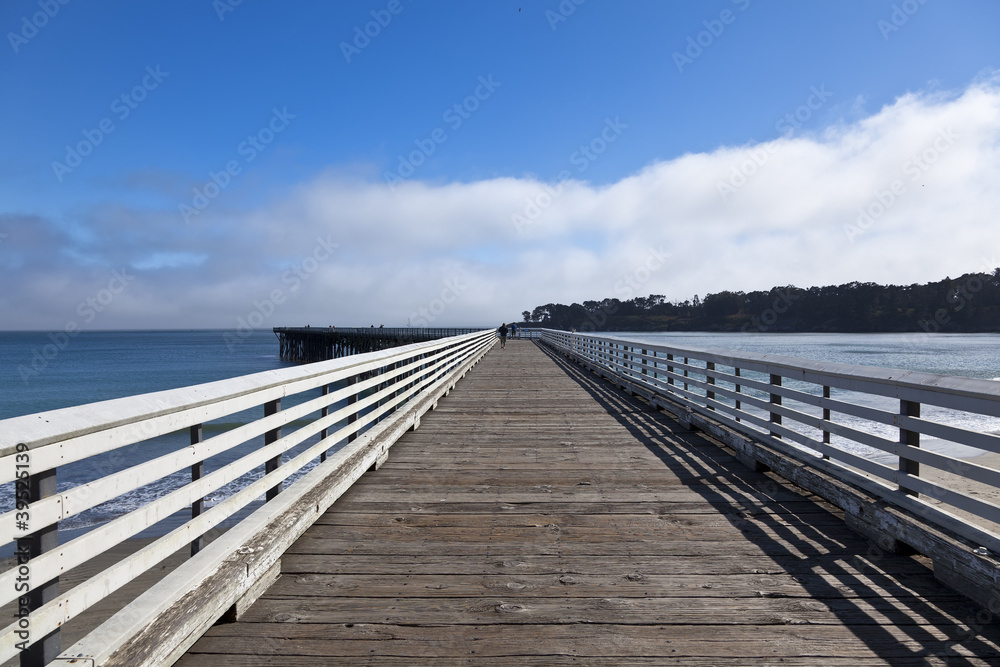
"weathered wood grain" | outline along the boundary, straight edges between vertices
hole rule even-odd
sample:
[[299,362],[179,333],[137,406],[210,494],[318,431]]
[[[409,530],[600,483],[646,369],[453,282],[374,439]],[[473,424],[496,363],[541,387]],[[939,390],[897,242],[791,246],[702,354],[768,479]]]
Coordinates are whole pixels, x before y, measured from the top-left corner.
[[537,575],[521,574],[496,574],[477,576],[449,574],[446,580],[439,574],[397,574],[391,579],[380,574],[362,575],[309,574],[293,575],[286,574],[267,592],[270,598],[354,597],[359,591],[370,597],[397,597],[402,586],[423,597],[480,597],[515,594],[520,597],[545,598],[615,597],[622,598],[656,597],[771,598],[790,598],[811,599],[817,590],[825,589],[825,597],[833,598],[920,597],[926,599],[961,600],[962,596],[935,585],[933,574],[910,575],[903,589],[892,578],[857,576],[847,585],[840,574],[810,575],[794,575],[783,573],[773,575],[747,574],[719,575],[645,574],[639,571],[595,574],[570,573]]
[[[584,561],[571,562],[557,555],[525,554],[522,548],[519,554],[494,554],[485,559],[457,559],[452,556],[372,554],[351,553],[350,558],[333,558],[325,554],[285,555],[281,563],[285,574],[380,574],[388,576],[411,574],[464,575],[473,574],[586,574],[599,575],[622,570],[622,560],[615,556],[590,556]],[[637,572],[669,572],[679,576],[695,574],[720,576],[738,574],[779,575],[831,574],[840,577],[887,576],[893,578],[906,576],[906,586],[910,586],[915,577],[927,576],[928,569],[911,558],[886,558],[873,554],[853,554],[850,558],[827,554],[803,558],[790,555],[774,556],[750,556],[737,559],[728,554],[673,556],[661,554],[644,556],[632,554],[626,566]]]
[[[745,667],[748,661],[747,657],[719,656],[705,657],[690,655],[678,657],[676,652],[669,657],[645,657],[618,655],[610,657],[567,655],[529,656],[484,655],[471,649],[468,656],[458,657],[435,656],[433,664],[442,667],[477,665],[487,656],[490,665],[513,664],[520,666],[554,667],[585,664],[597,667],[647,667],[651,665],[683,665],[687,667]],[[205,666],[210,667],[287,667],[290,659],[283,655],[237,655],[197,654],[185,658],[184,665],[191,667]],[[829,667],[924,667],[932,663],[923,657],[911,658],[895,658],[890,661],[879,658],[848,657],[844,658],[823,658],[822,665]],[[961,658],[950,650],[947,641],[922,650],[914,650],[918,654],[932,654],[939,664],[945,665],[945,656],[951,660],[961,660],[964,665],[991,665],[989,661],[978,658]],[[757,658],[754,663],[762,665],[779,664],[783,667],[799,667],[817,665],[817,659],[813,657],[782,657],[778,663],[769,663]],[[294,664],[298,667],[328,667],[332,662],[328,654],[320,656],[294,655]],[[369,664],[410,666],[415,662],[411,656],[398,657],[387,655],[383,646],[375,662]],[[337,658],[335,664],[344,664],[347,659]],[[369,649],[369,655],[376,655],[376,649]],[[481,641],[477,636],[468,641]],[[362,661],[356,657],[353,662]]]
[[760,664],[851,666],[877,665],[992,664],[1000,648],[1000,629],[974,620],[983,610],[941,585],[921,561],[880,551],[845,526],[842,513],[820,499],[768,475],[747,470],[728,452],[660,413],[526,341],[509,341],[505,350],[494,349],[435,410],[424,415],[419,429],[401,438],[380,470],[368,473],[295,542],[282,557],[282,576],[238,622],[214,627],[188,651],[180,665],[479,664],[733,665]]
[[[202,641],[207,653],[188,655],[181,665],[276,664],[261,661],[266,655],[287,661],[283,664],[309,665],[309,658],[335,659],[336,663],[398,661],[389,664],[443,663],[437,661],[462,659],[464,664],[558,664],[584,660],[585,664],[810,665],[922,665],[935,664],[994,665],[992,656],[975,654],[988,646],[952,644],[942,632],[932,630],[919,639],[909,636],[905,629],[888,626],[851,629],[840,626],[700,626],[694,627],[593,625],[584,628],[589,641],[580,641],[584,631],[569,625],[422,627],[351,623],[313,626],[287,626],[286,634],[259,636],[259,625],[245,624],[249,631],[235,635],[219,633]],[[261,642],[255,654],[239,650],[245,642]],[[551,653],[541,657],[534,650],[542,645]]]
[[634,625],[664,624],[669,626],[688,625],[847,625],[853,627],[870,625],[916,626],[913,632],[923,635],[927,626],[948,627],[960,622],[957,616],[927,603],[919,617],[908,613],[908,603],[880,598],[829,599],[746,597],[723,599],[712,597],[668,597],[648,598],[596,597],[565,599],[512,595],[471,598],[424,597],[422,590],[409,593],[400,582],[401,594],[414,597],[296,598],[271,598],[264,604],[251,607],[243,616],[246,623],[288,623],[301,626],[348,622],[430,626],[500,624],[529,625],[619,624]]

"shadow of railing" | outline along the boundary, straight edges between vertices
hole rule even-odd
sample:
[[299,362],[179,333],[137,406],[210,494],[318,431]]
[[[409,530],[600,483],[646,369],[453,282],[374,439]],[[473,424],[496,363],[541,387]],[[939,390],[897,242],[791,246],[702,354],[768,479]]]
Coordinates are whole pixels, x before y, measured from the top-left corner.
[[[877,655],[891,664],[980,665],[998,655],[1000,632],[992,613],[935,580],[930,570],[913,558],[881,551],[840,521],[828,521],[839,511],[818,497],[774,476],[749,470],[719,446],[692,432],[668,415],[619,390],[615,385],[579,367],[547,346],[535,343],[686,485],[740,530],[744,537],[796,578],[813,602],[821,603]],[[917,649],[902,641],[901,633],[921,648]],[[793,619],[775,619],[775,623],[795,623]],[[790,492],[800,496],[791,500]]]

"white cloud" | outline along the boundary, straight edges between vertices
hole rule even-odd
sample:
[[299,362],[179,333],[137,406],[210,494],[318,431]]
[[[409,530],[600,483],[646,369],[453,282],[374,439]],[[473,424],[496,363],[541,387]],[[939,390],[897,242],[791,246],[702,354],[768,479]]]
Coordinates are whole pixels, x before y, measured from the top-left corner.
[[[184,228],[170,215],[135,211],[92,222],[96,238],[116,240],[85,244],[50,230],[36,235],[63,252],[89,257],[89,266],[74,268],[44,258],[42,249],[20,248],[13,228],[0,251],[19,261],[3,280],[30,284],[30,289],[5,291],[0,301],[12,327],[60,327],[78,303],[108,280],[92,263],[99,255],[107,268],[155,266],[157,271],[136,271],[136,279],[93,327],[231,327],[276,289],[286,298],[263,326],[330,323],[403,325],[422,308],[436,307],[433,325],[494,324],[544,303],[663,294],[674,301],[725,289],[750,290],[788,284],[804,286],[860,281],[918,283],[980,269],[1000,251],[996,228],[1000,189],[1000,80],[994,76],[957,94],[909,94],[869,116],[808,136],[789,135],[763,144],[729,147],[648,165],[615,183],[598,187],[582,181],[544,183],[530,179],[505,178],[439,185],[411,181],[391,191],[382,181],[352,182],[334,170],[296,188],[275,205],[246,214],[206,211],[197,223]],[[667,265],[646,275],[640,270],[652,249],[671,253]],[[442,295],[448,285],[465,285],[446,303]],[[644,275],[636,291],[621,280]]]

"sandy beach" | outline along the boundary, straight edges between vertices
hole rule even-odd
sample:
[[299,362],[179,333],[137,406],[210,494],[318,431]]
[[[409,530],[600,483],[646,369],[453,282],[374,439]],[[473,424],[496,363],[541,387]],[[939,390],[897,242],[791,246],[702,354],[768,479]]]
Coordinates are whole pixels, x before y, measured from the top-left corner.
[[[1000,488],[968,479],[961,475],[922,464],[920,468],[920,476],[931,482],[963,494],[1000,506]],[[1000,454],[936,439],[928,439],[921,443],[921,448],[930,451],[955,458],[963,462],[1000,471]],[[939,500],[923,495],[926,501],[968,521],[1000,535],[1000,523],[992,522],[951,506]],[[879,463],[894,468],[898,465],[898,459],[895,455],[885,454],[871,458]],[[868,477],[875,478],[871,474],[861,473]]]
[[[1000,488],[971,480],[924,465],[921,469],[921,475],[933,482],[984,501],[1000,506]],[[950,506],[934,499],[927,499],[930,503],[940,506],[952,513],[995,533],[1000,534],[1000,523],[990,521],[977,517],[970,513]],[[963,461],[1000,471],[1000,454],[986,452],[977,456],[961,458]]]

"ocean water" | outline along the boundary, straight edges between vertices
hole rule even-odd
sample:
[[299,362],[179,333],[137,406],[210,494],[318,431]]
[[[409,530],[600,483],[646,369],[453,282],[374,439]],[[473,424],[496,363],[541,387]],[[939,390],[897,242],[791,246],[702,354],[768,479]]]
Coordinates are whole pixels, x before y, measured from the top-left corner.
[[242,339],[232,331],[191,331],[114,331],[82,332],[71,338],[40,332],[0,332],[0,419],[126,396],[187,386],[289,366],[279,359],[277,337],[270,330],[257,330]]
[[[69,339],[38,332],[0,332],[0,419],[132,395],[175,388],[291,366],[278,357],[278,341],[271,331],[256,331],[245,339],[236,337],[232,331],[147,331],[83,332]],[[781,334],[617,333],[608,335],[680,347],[715,348],[754,353],[770,353],[819,360],[897,368],[995,380],[1000,378],[1000,335],[848,334]],[[188,433],[179,431],[104,455],[59,468],[59,489],[66,489],[188,445]],[[97,525],[124,514],[180,486],[189,479],[188,471],[181,471],[59,523],[61,539],[65,541]],[[923,415],[979,431],[1000,432],[1000,420],[967,414],[939,415],[929,408]],[[204,427],[205,439],[260,417],[260,409],[232,415]],[[206,472],[219,468],[262,444],[260,437],[206,463]],[[208,497],[209,506],[263,473],[257,469]],[[894,401],[858,395],[844,399],[889,410],[899,409]],[[894,440],[899,432],[881,425],[855,424],[846,415],[841,421]],[[13,486],[0,486],[0,513],[13,508]],[[180,512],[144,534],[161,534],[185,520]],[[834,443],[875,459],[885,455],[863,446],[834,439]],[[963,451],[950,443],[929,442],[925,445],[965,457],[981,451]],[[291,451],[290,456],[318,441],[315,436]],[[284,408],[311,397],[283,401]],[[259,502],[248,507],[240,517],[259,506]]]

